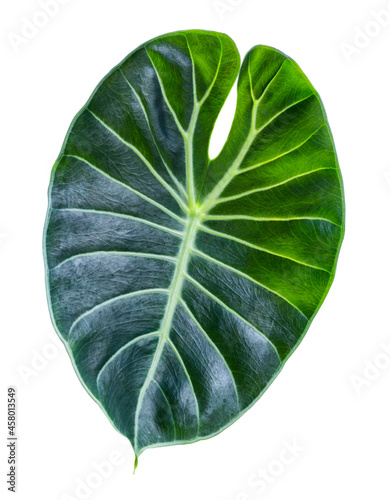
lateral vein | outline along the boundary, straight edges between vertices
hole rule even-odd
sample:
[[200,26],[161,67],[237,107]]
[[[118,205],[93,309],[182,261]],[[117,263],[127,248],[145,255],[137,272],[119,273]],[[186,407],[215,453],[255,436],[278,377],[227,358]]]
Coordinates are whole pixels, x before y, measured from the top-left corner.
[[259,282],[250,276],[214,258],[198,250],[194,249],[193,248],[193,252],[201,257],[222,267],[251,281],[263,288],[267,290],[280,298],[293,307],[306,319],[308,319],[304,313],[294,304],[285,297],[279,293],[272,289]]
[[218,303],[229,312],[246,324],[267,341],[273,348],[281,363],[281,359],[277,348],[266,335],[257,328],[254,325],[228,306],[221,300],[213,294],[201,284],[186,273],[185,278],[216,302]]
[[186,212],[187,208],[180,196],[178,196],[177,192],[159,175],[150,163],[146,158],[139,150],[139,149],[132,144],[128,142],[123,138],[114,130],[108,125],[99,117],[88,108],[87,108],[90,113],[96,120],[119,140],[136,154],[153,175],[165,188],[177,202],[180,205],[184,212]]
[[186,199],[187,194],[182,185],[177,178],[173,173],[171,169],[168,165],[164,158],[156,141],[154,134],[150,125],[149,117],[148,116],[144,105],[139,95],[134,88],[123,72],[120,67],[119,70],[129,87],[134,94],[141,108],[149,130],[154,143],[160,157],[168,173],[178,188],[185,197]]
[[173,218],[182,223],[185,221],[180,217],[165,207],[142,193],[141,192],[122,182],[91,163],[87,160],[77,155],[65,154],[62,156],[74,158],[85,163],[86,164],[96,171],[100,173],[109,179],[119,184],[135,194],[149,203],[154,205],[169,215]]
[[154,293],[167,294],[169,293],[169,289],[163,289],[155,288],[153,289],[147,289],[131,292],[114,297],[98,304],[83,313],[75,319],[70,328],[68,334],[68,339],[69,339],[77,323],[87,316],[91,314],[97,310],[109,304],[135,296],[150,294]]
[[229,373],[231,377],[237,400],[237,405],[240,410],[240,400],[236,383],[234,376],[226,360],[219,349],[206,332],[194,315],[187,304],[183,299],[180,299],[180,302],[184,309],[200,331],[204,336],[217,353],[223,362]]
[[228,239],[239,243],[249,247],[266,253],[278,257],[291,261],[309,268],[326,272],[330,274],[328,270],[303,262],[286,255],[275,252],[270,251],[270,250],[251,243],[245,240],[243,240],[228,234],[213,230],[203,225],[199,225],[199,229],[213,235]]
[[147,220],[138,217],[120,213],[100,210],[91,209],[71,208],[54,208],[53,211],[63,211],[76,212],[87,213],[111,216],[125,219],[141,223],[152,227],[169,233],[179,237],[183,236],[182,232],[172,229],[166,227]]
[[139,336],[134,339],[133,339],[127,343],[115,352],[105,363],[99,371],[96,380],[97,386],[99,386],[99,382],[101,377],[103,373],[106,369],[123,351],[127,349],[132,345],[138,342],[139,341],[152,336],[157,336],[159,332],[153,332],[145,334]]
[[87,252],[73,255],[70,257],[65,259],[58,264],[54,267],[49,270],[52,271],[56,270],[65,264],[78,258],[83,258],[100,255],[107,255],[126,256],[146,258],[156,259],[174,262],[177,260],[173,257],[159,254],[157,254],[127,251],[119,251],[101,250],[97,250],[99,251]]

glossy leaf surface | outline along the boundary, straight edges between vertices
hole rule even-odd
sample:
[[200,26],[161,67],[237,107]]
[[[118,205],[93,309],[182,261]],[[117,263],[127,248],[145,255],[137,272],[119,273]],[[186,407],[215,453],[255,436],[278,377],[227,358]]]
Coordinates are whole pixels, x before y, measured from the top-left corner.
[[[330,287],[343,234],[343,196],[340,172],[328,123],[319,96],[295,62],[275,49],[258,45],[247,54],[241,67],[236,45],[224,34],[189,30],[161,36],[138,48],[104,78],[73,122],[52,174],[44,245],[48,295],[53,323],[67,348],[81,381],[119,431],[129,438],[137,455],[149,447],[192,442],[215,435],[234,421],[260,397],[301,340]],[[208,148],[215,121],[239,73],[237,110],[227,142],[218,156],[210,162]]]

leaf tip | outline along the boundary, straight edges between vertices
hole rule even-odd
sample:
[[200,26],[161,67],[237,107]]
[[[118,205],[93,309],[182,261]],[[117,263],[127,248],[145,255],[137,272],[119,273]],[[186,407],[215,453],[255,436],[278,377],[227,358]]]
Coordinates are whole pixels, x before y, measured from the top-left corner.
[[136,453],[135,455],[135,459],[134,466],[133,475],[135,474],[138,464],[138,457]]

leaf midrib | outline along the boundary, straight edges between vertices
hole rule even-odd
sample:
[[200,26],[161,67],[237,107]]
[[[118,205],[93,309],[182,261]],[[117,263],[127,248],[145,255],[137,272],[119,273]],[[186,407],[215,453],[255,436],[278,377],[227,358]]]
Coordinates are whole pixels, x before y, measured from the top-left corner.
[[139,416],[145,394],[154,376],[156,371],[165,346],[168,341],[173,318],[178,303],[181,295],[181,291],[185,277],[188,264],[200,220],[199,214],[191,214],[188,221],[183,240],[178,256],[176,268],[172,280],[171,286],[169,290],[169,297],[161,325],[159,331],[159,341],[153,357],[153,360],[139,394],[135,415],[135,451],[139,449],[138,442]]

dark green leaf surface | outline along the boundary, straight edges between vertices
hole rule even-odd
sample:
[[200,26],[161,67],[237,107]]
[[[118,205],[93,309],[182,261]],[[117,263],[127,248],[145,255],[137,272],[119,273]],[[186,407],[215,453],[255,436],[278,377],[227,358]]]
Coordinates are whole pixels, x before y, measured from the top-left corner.
[[[300,341],[330,288],[343,235],[343,196],[341,178],[331,134],[319,96],[295,62],[275,49],[258,45],[247,54],[241,67],[236,45],[224,34],[189,30],[161,36],[138,48],[104,78],[71,126],[52,174],[44,245],[48,295],[53,322],[85,387],[106,413],[115,427],[130,440],[137,456],[147,448],[195,441],[215,435],[234,421],[262,395]],[[215,121],[239,73],[237,109],[229,136],[219,156],[210,161],[207,149]]]

